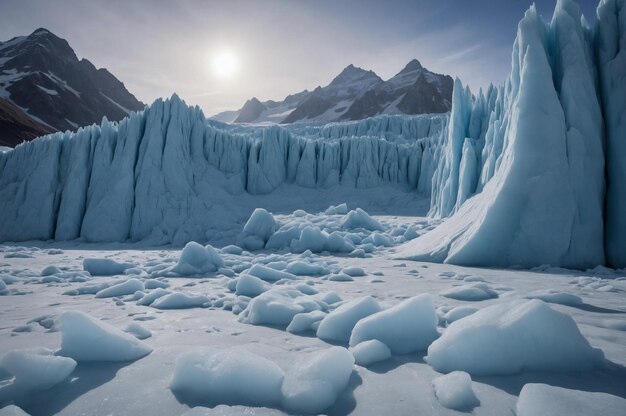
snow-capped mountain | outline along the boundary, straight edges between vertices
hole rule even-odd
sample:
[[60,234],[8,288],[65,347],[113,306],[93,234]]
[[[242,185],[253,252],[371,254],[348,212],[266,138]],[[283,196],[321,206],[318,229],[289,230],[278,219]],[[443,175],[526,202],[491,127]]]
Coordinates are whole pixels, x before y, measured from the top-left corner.
[[0,119],[8,118],[5,107],[11,106],[13,112],[24,113],[11,119],[30,120],[22,122],[14,121],[12,129],[1,129],[0,142],[11,145],[39,136],[47,131],[75,129],[101,120],[103,116],[116,121],[125,117],[132,111],[140,110],[145,106],[128,92],[122,83],[104,68],[98,69],[88,60],[78,58],[66,40],[62,39],[45,29],[38,29],[29,35],[17,37],[5,42],[0,42],[0,97],[8,102],[2,106]]
[[220,121],[239,123],[291,123],[305,121],[328,121],[358,120],[381,114],[411,114],[442,113],[450,110],[453,82],[452,77],[433,73],[422,66],[418,60],[414,59],[410,62],[396,75],[386,82],[373,72],[349,65],[325,87],[318,87],[310,92],[306,90],[300,93],[288,96],[283,102],[266,101],[262,102],[255,97],[247,101],[240,110],[224,112],[212,117]]

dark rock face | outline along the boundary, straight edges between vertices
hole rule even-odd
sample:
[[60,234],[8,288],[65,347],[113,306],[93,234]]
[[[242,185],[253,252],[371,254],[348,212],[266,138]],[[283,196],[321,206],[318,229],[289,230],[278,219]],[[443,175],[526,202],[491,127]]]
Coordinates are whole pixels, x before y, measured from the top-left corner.
[[40,136],[53,132],[53,129],[36,121],[19,108],[6,99],[0,98],[0,146],[14,147],[24,141],[28,141]]
[[[442,113],[450,111],[453,85],[453,81],[450,76],[433,73],[422,66],[418,60],[413,59],[396,75],[386,82],[373,72],[349,65],[325,87],[318,87],[311,92],[305,91],[288,96],[282,102],[270,101],[261,102],[256,99],[250,100],[238,111],[239,115],[234,122],[252,123],[271,120],[275,122],[288,123],[303,121],[322,121],[357,120],[381,114],[409,114]],[[216,119],[226,121],[231,112],[225,112],[215,116]],[[251,107],[255,100],[253,112]]]
[[98,69],[86,59],[78,59],[68,42],[45,29],[38,29],[30,35],[19,37],[0,43],[0,95],[16,106],[21,108],[29,116],[45,124],[52,130],[74,130],[78,127],[100,122],[103,116],[116,121],[126,117],[129,112],[143,109],[144,105],[128,92],[122,83],[105,69]]

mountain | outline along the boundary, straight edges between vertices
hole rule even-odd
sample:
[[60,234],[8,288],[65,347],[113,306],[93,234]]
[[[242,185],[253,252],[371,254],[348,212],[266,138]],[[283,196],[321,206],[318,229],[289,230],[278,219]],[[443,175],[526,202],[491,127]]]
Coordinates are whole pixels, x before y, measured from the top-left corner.
[[315,88],[312,92],[306,91],[289,96],[281,102],[270,101],[262,102],[255,98],[248,100],[240,110],[224,112],[212,117],[220,121],[239,123],[293,123],[303,121],[332,121],[357,120],[381,114],[411,114],[442,113],[450,111],[453,85],[453,79],[446,75],[435,74],[422,66],[418,60],[414,58],[397,75],[385,81],[372,71],[349,65],[326,86]]
[[[38,131],[44,130],[48,131],[74,129],[98,122],[105,116],[110,120],[121,120],[131,112],[143,109],[144,105],[131,94],[118,79],[105,69],[98,69],[87,59],[78,59],[68,42],[45,29],[38,29],[29,35],[17,37],[5,42],[0,42],[0,97],[7,101],[2,107],[0,119],[12,118],[14,134],[3,131],[2,142],[15,144],[23,140],[32,138],[33,124],[38,125]],[[18,117],[10,116],[5,108],[11,104],[13,114],[18,108],[23,114]]]
[[48,126],[38,122],[29,116],[21,109],[6,99],[0,97],[0,146],[4,146],[13,147],[23,141],[27,141],[40,136],[53,132],[55,130]]

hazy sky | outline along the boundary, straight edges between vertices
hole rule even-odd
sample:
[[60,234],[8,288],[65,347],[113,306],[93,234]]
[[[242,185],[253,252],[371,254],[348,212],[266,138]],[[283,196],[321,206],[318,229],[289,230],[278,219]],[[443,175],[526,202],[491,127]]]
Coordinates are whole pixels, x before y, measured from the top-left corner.
[[[261,99],[282,99],[288,94],[328,84],[348,63],[373,70],[384,79],[390,78],[413,58],[419,59],[424,66],[436,72],[457,76],[474,88],[502,82],[509,72],[511,48],[519,21],[531,0],[390,0],[368,1],[317,0],[301,1],[273,0],[225,1],[119,0],[94,1],[76,0],[0,0],[0,41],[30,33],[39,27],[45,27],[69,42],[80,58],[87,58],[98,67],[106,67],[117,77],[143,102],[150,103],[156,98],[176,92],[190,104],[199,104],[208,116],[227,109],[237,109],[251,96]],[[224,50],[231,50],[238,62],[237,71],[228,77],[219,77],[212,66],[214,57]],[[581,10],[593,23],[597,0],[580,0]],[[536,0],[538,9],[546,18],[551,16],[556,0]]]

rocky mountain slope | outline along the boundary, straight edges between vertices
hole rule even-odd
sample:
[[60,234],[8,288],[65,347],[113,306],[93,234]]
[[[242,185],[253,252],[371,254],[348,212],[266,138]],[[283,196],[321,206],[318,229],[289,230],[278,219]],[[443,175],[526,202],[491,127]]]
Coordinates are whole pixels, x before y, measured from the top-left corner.
[[22,141],[27,140],[49,131],[75,129],[98,122],[105,116],[110,120],[121,120],[131,112],[143,109],[144,105],[133,96],[118,79],[105,69],[98,69],[87,59],[79,59],[66,40],[62,39],[45,29],[38,29],[29,35],[17,37],[5,42],[0,42],[0,97],[6,101],[0,108],[0,119],[4,121],[9,118],[13,119],[11,129],[2,129],[0,139],[3,144],[12,146]]

